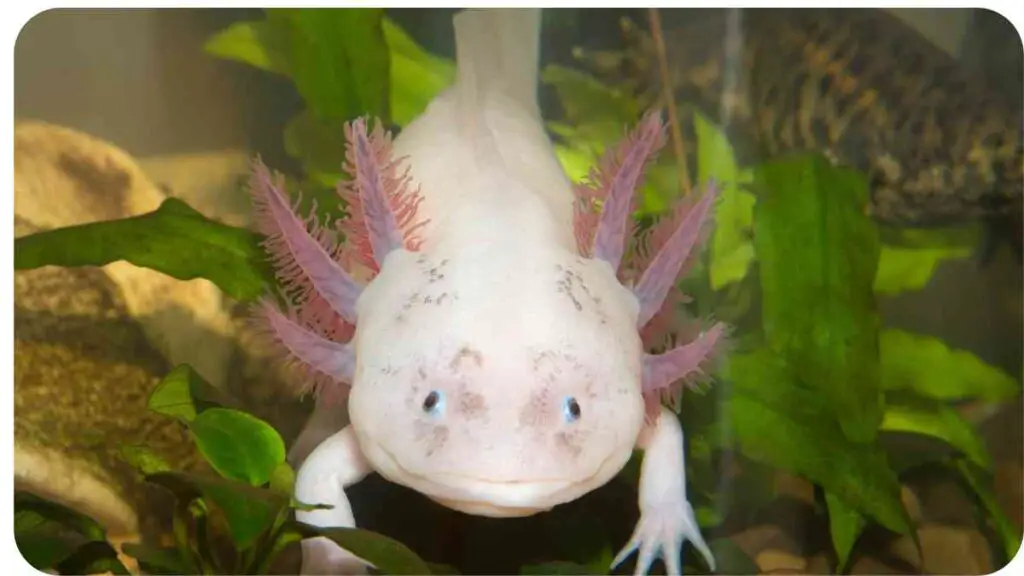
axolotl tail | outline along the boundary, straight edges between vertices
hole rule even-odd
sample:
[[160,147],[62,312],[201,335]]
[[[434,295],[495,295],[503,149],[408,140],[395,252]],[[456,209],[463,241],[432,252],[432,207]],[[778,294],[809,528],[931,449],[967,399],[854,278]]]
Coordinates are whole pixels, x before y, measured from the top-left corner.
[[448,239],[454,242],[471,242],[504,232],[515,233],[521,240],[536,236],[572,249],[572,186],[560,165],[544,128],[537,100],[541,18],[539,9],[462,10],[453,20],[457,51],[457,76],[454,84],[430,104],[424,113],[406,127],[395,141],[394,155],[407,158],[411,176],[417,183],[423,199],[419,213],[429,221],[423,232],[425,250]]

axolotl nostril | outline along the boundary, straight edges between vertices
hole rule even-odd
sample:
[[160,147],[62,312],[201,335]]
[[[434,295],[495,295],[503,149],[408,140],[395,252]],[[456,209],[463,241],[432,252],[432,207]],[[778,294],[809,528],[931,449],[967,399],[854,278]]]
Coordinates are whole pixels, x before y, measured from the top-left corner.
[[[321,395],[318,411],[329,410],[330,400],[347,394],[350,425],[329,434],[301,463],[295,488],[298,501],[332,508],[297,512],[298,520],[318,526],[354,526],[345,488],[373,471],[458,511],[494,517],[525,516],[551,509],[604,485],[623,468],[636,446],[644,450],[639,491],[640,522],[615,563],[638,550],[637,573],[645,573],[660,553],[670,573],[679,573],[681,544],[688,538],[714,566],[686,496],[683,435],[677,416],[660,401],[703,370],[724,339],[725,326],[716,323],[690,342],[658,355],[645,354],[646,335],[673,306],[676,280],[704,238],[718,192],[710,185],[697,201],[685,202],[651,234],[649,246],[630,249],[630,217],[645,167],[665,143],[661,116],[648,113],[622,143],[610,150],[586,184],[573,187],[560,166],[543,126],[537,98],[540,10],[465,10],[453,18],[457,50],[457,80],[395,139],[361,119],[348,124],[345,168],[351,177],[338,188],[353,215],[343,223],[347,244],[336,246],[313,219],[298,219],[279,182],[257,162],[252,186],[259,224],[279,275],[295,306],[285,312],[268,299],[259,309],[268,330]],[[360,571],[360,561],[325,538],[303,541],[303,574]],[[359,263],[372,273],[369,282],[359,283],[346,267]]]

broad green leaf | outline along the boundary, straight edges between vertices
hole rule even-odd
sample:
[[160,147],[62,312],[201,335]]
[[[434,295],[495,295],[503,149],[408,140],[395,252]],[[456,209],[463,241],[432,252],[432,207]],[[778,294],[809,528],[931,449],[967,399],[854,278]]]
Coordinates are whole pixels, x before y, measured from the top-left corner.
[[215,470],[226,478],[246,482],[254,486],[263,485],[269,481],[276,468],[285,461],[285,445],[277,431],[270,425],[256,417],[241,411],[222,408],[213,408],[200,413],[188,426],[199,450]]
[[934,248],[914,249],[886,246],[882,246],[879,263],[873,289],[879,294],[890,295],[906,291],[921,290],[927,285],[939,263],[947,259],[962,259],[971,256],[971,250],[967,248],[953,249]]
[[81,535],[70,531],[54,523],[48,523],[28,530],[16,530],[14,535],[17,548],[27,563],[40,571],[50,570],[72,555],[78,547],[89,541]]
[[344,121],[317,119],[308,108],[294,117],[285,127],[284,136],[285,149],[288,154],[302,162],[306,178],[301,184],[287,182],[286,186],[291,197],[299,199],[297,210],[304,217],[314,212],[320,222],[333,222],[344,216],[347,207],[337,192],[337,184],[349,176],[340,174],[345,155]]
[[991,464],[991,459],[983,440],[973,426],[964,420],[955,409],[939,402],[917,401],[894,402],[891,398],[887,403],[881,429],[887,431],[912,433],[931,436],[944,441],[958,450],[980,467],[987,469]]
[[149,396],[147,404],[149,410],[189,423],[196,417],[197,412],[192,393],[193,383],[202,378],[189,365],[181,364],[174,368],[158,385]]
[[[106,533],[102,526],[95,520],[62,504],[42,498],[31,493],[22,491],[15,491],[14,507],[15,513],[31,513],[31,516],[22,516],[22,528],[38,528],[46,524],[52,524],[81,535],[87,541],[106,540]],[[40,517],[46,519],[46,523],[38,521]]]
[[542,69],[541,80],[555,89],[567,117],[571,123],[580,124],[597,120],[609,120],[617,122],[621,126],[634,124],[639,118],[639,111],[635,102],[628,94],[602,83],[592,76],[572,68],[551,64]]
[[378,8],[343,8],[305,9],[275,8],[266,10],[266,23],[279,35],[281,48],[290,75],[308,108],[318,120],[328,121],[347,120],[358,115],[371,115],[389,123],[389,54],[382,27],[383,10]]
[[588,176],[590,169],[594,163],[594,157],[586,150],[574,147],[555,144],[555,153],[568,177],[573,183],[580,183]]
[[271,526],[281,508],[287,505],[287,499],[271,490],[253,487],[243,483],[222,478],[174,472],[162,472],[145,477],[147,481],[164,487],[174,493],[180,505],[201,496],[205,502],[213,505],[223,514],[235,543],[240,550],[248,548]]
[[147,475],[171,470],[170,464],[163,458],[148,447],[141,445],[125,445],[120,447],[119,452],[120,456],[130,465],[144,475]]
[[378,533],[355,528],[318,528],[297,522],[289,522],[284,529],[299,532],[305,538],[317,536],[328,537],[361,559],[373,565],[381,573],[393,575],[422,575],[431,573],[426,563],[404,544]]
[[802,382],[820,389],[830,401],[846,436],[865,443],[875,437],[882,414],[882,396],[879,385],[878,328],[880,323],[872,287],[879,255],[878,229],[864,212],[868,188],[863,176],[852,170],[832,167],[825,159],[817,155],[791,158],[764,164],[755,169],[754,243],[762,289],[762,318],[765,337],[770,347],[784,357]]
[[282,462],[276,467],[271,475],[269,482],[269,487],[273,490],[290,497],[293,493],[295,478],[295,472],[287,462]]
[[162,575],[189,574],[190,570],[188,563],[182,559],[178,550],[172,547],[157,547],[136,543],[129,542],[122,544],[122,551],[138,561],[141,567],[147,574]]
[[442,58],[428,52],[420,46],[399,26],[388,18],[384,18],[382,23],[384,36],[390,51],[390,101],[392,122],[403,127],[424,111],[431,100],[455,80],[455,65],[450,59]]
[[755,200],[754,196],[741,188],[741,184],[749,182],[753,176],[750,172],[740,170],[725,134],[700,113],[694,113],[694,121],[697,144],[697,181],[704,184],[713,179],[721,186],[720,198],[715,209],[715,221],[710,251],[710,280],[712,289],[718,290],[727,285],[742,280],[754,256],[753,245],[750,238]]
[[260,21],[235,23],[211,37],[204,45],[204,50],[210,54],[225,59],[241,62],[266,71],[283,75],[287,74],[287,64],[277,52],[269,40],[267,23]]
[[65,267],[100,266],[123,260],[138,266],[152,269],[181,280],[207,278],[235,300],[250,300],[261,296],[272,276],[259,243],[259,236],[247,230],[226,225],[208,219],[177,198],[167,198],[156,211],[134,217],[49,230],[15,239],[15,269],[20,270],[52,265]]
[[948,229],[917,229],[895,230],[883,229],[884,240],[874,284],[875,293],[890,295],[911,290],[919,290],[925,287],[939,264],[944,260],[969,258],[978,243],[979,231],[973,226]]
[[60,562],[57,566],[58,572],[62,574],[104,574],[129,575],[130,573],[120,560],[117,552],[108,541],[90,541],[79,547],[69,556]]
[[1016,556],[1022,543],[1022,534],[1021,527],[1015,525],[1003,510],[995,493],[992,480],[984,471],[979,469],[966,460],[957,460],[955,466],[963,476],[966,482],[975,493],[987,513],[988,517],[1000,540],[1004,554],[1004,560],[1008,562]]
[[838,559],[837,573],[844,573],[851,553],[856,542],[866,525],[866,520],[861,513],[847,505],[842,499],[827,491],[826,498],[832,542]]
[[942,341],[930,336],[914,334],[894,329],[886,329],[881,332],[879,341],[881,361],[881,374],[883,388],[888,391],[912,391],[919,395],[940,400],[957,400],[976,398],[994,402],[1003,401],[1016,396],[1021,392],[1021,384],[1004,371],[985,363],[976,356],[966,351],[951,349]]
[[803,384],[784,361],[766,348],[752,352],[732,354],[724,371],[732,386],[726,414],[740,449],[747,457],[804,476],[840,498],[854,509],[874,518],[885,527],[904,534],[910,533],[910,523],[900,498],[900,485],[882,450],[875,442],[859,443],[848,438],[840,427],[832,407],[820,392]]

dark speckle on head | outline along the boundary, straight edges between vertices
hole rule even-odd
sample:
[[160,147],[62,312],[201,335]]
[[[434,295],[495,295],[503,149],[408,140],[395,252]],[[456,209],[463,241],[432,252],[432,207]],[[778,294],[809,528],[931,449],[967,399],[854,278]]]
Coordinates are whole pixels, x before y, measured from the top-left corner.
[[556,414],[552,409],[549,386],[545,385],[531,394],[530,399],[524,406],[520,413],[519,422],[521,426],[529,428],[542,428],[553,422]]
[[483,356],[479,351],[464,345],[458,351],[448,366],[455,371],[459,371],[468,365],[479,367],[483,365]]
[[415,424],[415,439],[418,444],[422,445],[425,455],[430,456],[442,448],[448,440],[449,430],[447,426],[423,420],[418,420]]
[[574,458],[579,456],[582,451],[582,447],[585,442],[586,433],[578,430],[559,431],[555,436],[555,443],[557,448],[566,452],[569,456]]
[[[577,298],[573,291],[573,287],[576,280],[572,271],[565,269],[560,265],[556,265],[556,270],[558,270],[560,277],[556,283],[557,290],[569,297],[577,311],[582,311],[582,305]],[[586,290],[585,285],[583,290]]]
[[485,417],[487,413],[487,407],[486,400],[483,395],[469,391],[464,388],[459,391],[459,395],[457,403],[457,412],[462,416],[468,419],[480,419]]

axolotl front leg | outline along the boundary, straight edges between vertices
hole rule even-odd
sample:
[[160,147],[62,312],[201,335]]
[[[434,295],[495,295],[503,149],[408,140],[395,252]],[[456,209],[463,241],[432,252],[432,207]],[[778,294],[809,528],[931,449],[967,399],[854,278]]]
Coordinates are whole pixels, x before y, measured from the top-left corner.
[[669,575],[681,574],[680,562],[681,548],[684,541],[689,540],[699,551],[713,572],[715,565],[713,555],[702,537],[691,505],[686,496],[685,461],[682,429],[675,414],[663,407],[654,423],[647,424],[636,445],[644,452],[639,487],[639,503],[641,517],[629,541],[614,559],[612,569],[639,548],[635,574],[645,574],[660,552]]
[[[714,559],[699,530],[691,504],[687,501],[683,433],[676,414],[660,405],[664,393],[677,392],[685,379],[702,372],[702,366],[719,347],[726,327],[719,323],[686,344],[657,355],[645,354],[642,363],[642,392],[648,408],[646,421],[636,445],[644,451],[639,490],[640,519],[629,541],[613,561],[612,569],[639,549],[635,574],[646,574],[656,557],[662,555],[668,574],[679,575],[682,542],[690,540],[714,570]],[[652,158],[664,143],[664,126],[658,113],[648,113],[629,138],[607,154],[595,176],[578,197],[601,201],[599,219],[585,213],[576,220],[577,238],[587,241],[579,247],[586,254],[609,263],[616,270],[620,269],[624,256],[632,195],[638,189],[645,162]],[[698,202],[690,204],[680,204],[674,214],[662,220],[652,234],[657,252],[648,260],[645,253],[635,265],[643,267],[643,272],[631,289],[639,305],[636,328],[642,333],[672,309],[671,293],[691,254],[704,237],[718,191],[717,186],[709,185]]]
[[[350,425],[331,436],[310,453],[297,474],[294,495],[300,503],[312,505],[326,505],[331,507],[296,511],[296,520],[317,527],[355,527],[355,522],[345,489],[361,480],[373,470],[361,453]],[[366,563],[325,537],[305,539],[302,543],[303,558],[300,574],[356,574],[365,572]]]

